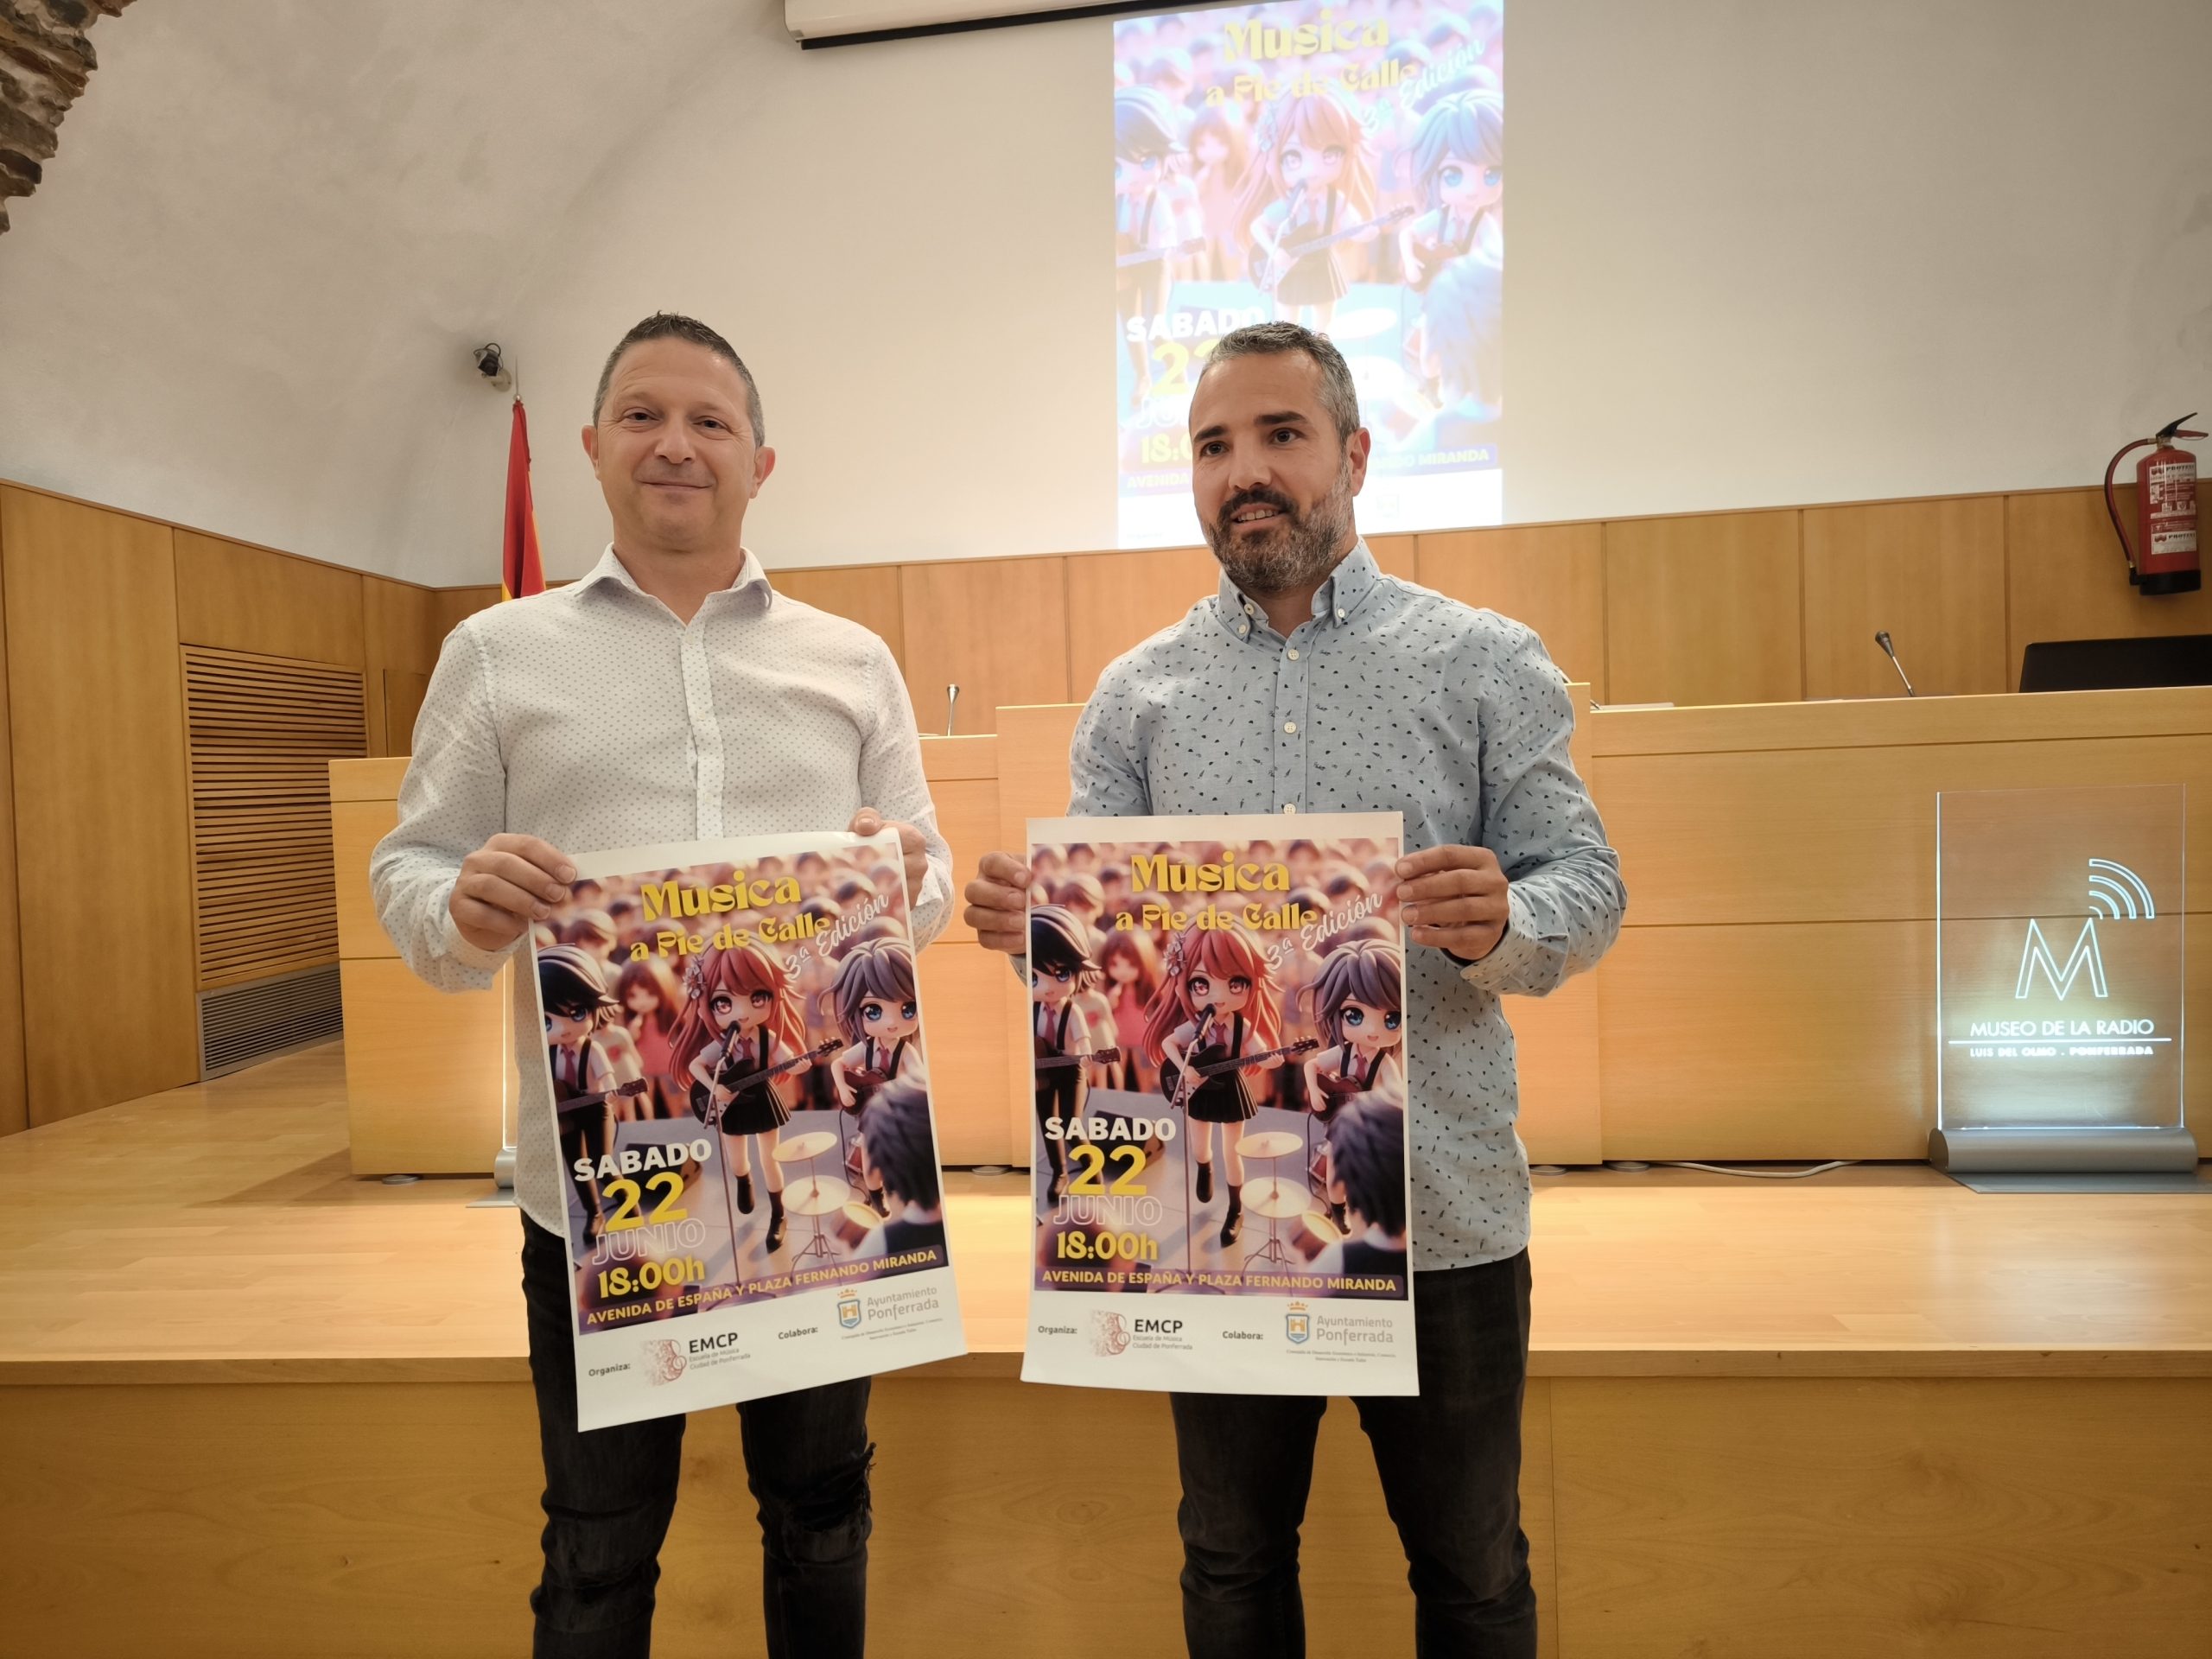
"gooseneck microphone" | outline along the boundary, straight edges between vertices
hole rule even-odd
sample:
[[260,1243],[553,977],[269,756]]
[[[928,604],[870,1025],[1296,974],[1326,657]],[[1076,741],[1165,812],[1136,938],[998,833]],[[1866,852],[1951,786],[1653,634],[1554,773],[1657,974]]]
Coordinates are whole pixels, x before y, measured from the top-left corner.
[[1897,658],[1890,633],[1885,630],[1877,632],[1874,636],[1875,642],[1889,658],[1904,684],[1909,696],[1916,696],[1916,692]]

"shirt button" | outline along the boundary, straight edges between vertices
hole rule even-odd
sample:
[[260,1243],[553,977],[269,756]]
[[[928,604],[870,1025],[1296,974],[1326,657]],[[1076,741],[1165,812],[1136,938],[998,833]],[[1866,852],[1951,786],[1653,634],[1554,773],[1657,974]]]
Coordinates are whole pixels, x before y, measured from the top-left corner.
[[1336,613],[1336,617],[1338,620],[1341,621],[1345,620],[1346,613],[1344,610],[1338,610]]
[[1294,804],[1286,803],[1281,809],[1282,813],[1286,815],[1294,815],[1297,810]]
[[1299,659],[1300,654],[1297,649],[1294,647],[1287,651],[1287,655],[1289,660],[1295,661]]
[[1294,734],[1297,731],[1297,724],[1294,721],[1285,723],[1284,730],[1287,734]]

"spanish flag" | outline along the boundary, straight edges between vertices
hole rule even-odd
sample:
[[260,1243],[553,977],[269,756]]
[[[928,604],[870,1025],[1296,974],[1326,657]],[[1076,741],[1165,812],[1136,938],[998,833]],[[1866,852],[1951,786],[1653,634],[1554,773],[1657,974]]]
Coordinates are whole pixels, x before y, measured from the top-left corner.
[[502,599],[506,600],[543,593],[545,587],[531,490],[529,448],[524,405],[518,397],[514,400],[506,483],[502,575]]

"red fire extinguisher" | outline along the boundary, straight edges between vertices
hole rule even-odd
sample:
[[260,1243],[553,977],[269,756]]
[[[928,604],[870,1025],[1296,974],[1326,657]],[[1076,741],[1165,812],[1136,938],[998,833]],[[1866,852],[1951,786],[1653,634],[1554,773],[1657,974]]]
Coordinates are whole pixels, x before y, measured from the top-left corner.
[[[2108,513],[2130,567],[2130,582],[2148,596],[2198,590],[2201,585],[2196,488],[2196,466],[2193,454],[2175,446],[2175,439],[2203,439],[2205,433],[2183,429],[2182,423],[2195,416],[2193,412],[2163,427],[2154,437],[2132,442],[2114,454],[2106,471],[2104,488]],[[2116,507],[2113,476],[2120,461],[2133,450],[2147,446],[2152,450],[2136,464],[2139,493],[2136,547],[2132,550]]]

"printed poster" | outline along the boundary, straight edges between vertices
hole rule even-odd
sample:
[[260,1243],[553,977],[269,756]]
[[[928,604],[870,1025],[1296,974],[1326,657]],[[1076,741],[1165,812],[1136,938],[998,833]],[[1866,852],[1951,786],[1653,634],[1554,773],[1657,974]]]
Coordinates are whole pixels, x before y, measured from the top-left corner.
[[566,1185],[580,1425],[586,1429],[703,1408],[956,1356],[965,1351],[949,1253],[904,872],[895,830],[866,840],[843,834],[746,838],[629,849],[578,858],[570,896],[534,930],[537,985]]
[[1193,385],[1214,343],[1231,329],[1260,321],[1292,320],[1327,335],[1347,359],[1374,446],[1358,516],[1368,535],[1503,522],[1503,297],[1504,260],[1503,0],[1342,0],[1320,6],[1279,2],[1119,19],[1113,24],[1113,116],[1118,543],[1128,548],[1193,543],[1187,416]]
[[1033,820],[1028,963],[1032,990],[1033,1263],[1025,1380],[1092,1386],[1228,1392],[1411,1394],[1418,1391],[1412,1303],[1403,938],[1395,896],[1403,823],[1394,814]]

